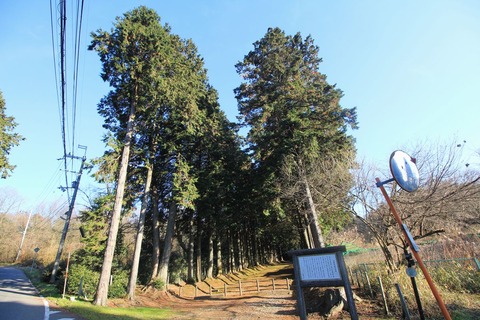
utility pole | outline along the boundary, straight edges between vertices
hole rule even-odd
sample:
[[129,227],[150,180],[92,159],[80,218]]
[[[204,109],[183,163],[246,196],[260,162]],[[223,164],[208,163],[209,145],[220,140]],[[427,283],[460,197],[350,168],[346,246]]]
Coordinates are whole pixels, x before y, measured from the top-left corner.
[[[64,227],[60,241],[59,246],[54,264],[50,280],[50,284],[55,282],[56,274],[58,270],[59,265],[61,256],[63,251],[64,244],[67,234],[75,202],[76,197],[80,182],[81,176],[83,171],[86,158],[85,155],[81,157],[70,155],[67,156],[73,159],[80,159],[82,160],[79,172],[77,174],[77,178],[72,184],[74,190],[65,221]],[[86,147],[82,147],[85,149],[86,151]]]
[[18,250],[17,255],[14,262],[15,263],[17,262],[21,254],[22,249],[26,234],[28,228],[32,213],[30,211],[25,228],[23,232],[23,234],[20,245]]

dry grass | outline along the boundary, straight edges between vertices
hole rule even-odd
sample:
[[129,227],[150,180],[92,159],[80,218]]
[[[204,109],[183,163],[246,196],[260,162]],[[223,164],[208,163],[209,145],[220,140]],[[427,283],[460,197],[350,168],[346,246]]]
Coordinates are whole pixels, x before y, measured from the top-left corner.
[[[427,263],[427,270],[434,280],[435,285],[453,319],[466,320],[480,319],[480,293],[478,281],[480,275],[480,271],[476,271],[476,266],[472,258],[479,255],[480,248],[474,244],[480,239],[475,234],[470,236],[440,237],[432,241],[420,245],[420,255],[424,261],[431,260],[450,259],[443,263]],[[367,271],[375,299],[381,301],[380,287],[377,278],[381,278],[390,310],[397,316],[401,316],[401,309],[400,300],[393,284],[398,283],[401,288],[414,319],[418,317],[416,303],[411,280],[406,274],[406,266],[401,266],[398,271],[393,274],[388,273],[383,263],[383,256],[380,250],[375,250],[375,245],[370,245],[371,250],[355,255],[347,255],[345,258],[347,266],[352,270]],[[420,269],[417,267],[417,274],[415,278],[425,315],[428,319],[442,318],[439,306],[433,294]],[[360,286],[357,290],[361,296],[370,298],[371,293],[364,278],[360,277]],[[461,263],[453,263],[452,259],[469,258]],[[357,286],[357,273],[352,272],[353,276],[352,283]],[[403,259],[402,255],[399,259]]]

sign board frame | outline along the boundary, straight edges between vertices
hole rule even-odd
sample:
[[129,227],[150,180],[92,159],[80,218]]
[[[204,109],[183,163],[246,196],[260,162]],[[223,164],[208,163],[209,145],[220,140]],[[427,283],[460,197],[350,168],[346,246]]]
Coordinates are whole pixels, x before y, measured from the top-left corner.
[[357,320],[358,318],[353,297],[353,292],[351,288],[345,263],[343,258],[343,254],[346,250],[345,246],[335,246],[326,248],[295,250],[287,252],[293,259],[295,283],[297,291],[297,303],[301,320],[307,320],[307,315],[303,288],[308,287],[344,287],[347,299],[351,319]]

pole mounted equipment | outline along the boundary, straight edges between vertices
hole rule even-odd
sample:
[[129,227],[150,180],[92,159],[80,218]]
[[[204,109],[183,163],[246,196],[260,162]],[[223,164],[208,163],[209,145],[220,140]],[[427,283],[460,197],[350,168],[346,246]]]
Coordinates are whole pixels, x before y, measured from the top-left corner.
[[[86,158],[85,156],[81,157],[78,157],[70,155],[68,157],[82,160],[79,171],[77,175],[77,178],[72,185],[74,190],[65,221],[64,227],[60,241],[59,246],[53,268],[50,280],[50,284],[55,282],[56,274],[58,270],[62,253],[70,222],[74,207],[77,193],[80,185],[80,181],[85,164]],[[86,153],[86,146],[85,151]]]

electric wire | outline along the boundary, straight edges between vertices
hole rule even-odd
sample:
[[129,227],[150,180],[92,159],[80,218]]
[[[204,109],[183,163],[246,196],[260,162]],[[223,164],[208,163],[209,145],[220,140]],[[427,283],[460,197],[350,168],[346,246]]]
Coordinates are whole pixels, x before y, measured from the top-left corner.
[[[71,198],[69,189],[70,182],[76,179],[68,174],[74,172],[74,160],[69,163],[68,158],[74,157],[75,151],[77,112],[79,73],[79,66],[81,47],[81,40],[84,5],[84,0],[76,0],[76,6],[72,6],[72,16],[76,17],[71,29],[74,38],[72,50],[74,55],[67,55],[67,7],[66,0],[59,0],[56,10],[54,10],[53,0],[50,0],[50,6],[52,39],[54,66],[56,86],[61,128],[61,136],[63,151],[63,167],[65,175],[65,185],[67,192],[67,197],[70,202]],[[69,99],[69,92],[68,79],[72,78],[72,97]],[[54,21],[58,21],[59,32],[55,32],[55,25]],[[60,35],[58,41],[55,41],[54,33]],[[69,58],[73,56],[73,63],[69,64]],[[72,69],[70,74],[69,65]],[[56,47],[60,50],[57,52]],[[57,70],[57,63],[59,65]],[[67,165],[70,164],[71,168]]]
[[52,189],[58,188],[54,185],[58,183],[59,179],[60,181],[61,169],[62,163],[59,163],[54,172],[50,175],[51,177],[40,194],[37,196],[36,203],[44,203]]
[[74,61],[73,84],[73,91],[72,114],[72,154],[74,154],[73,150],[75,150],[74,145],[75,147],[76,122],[77,101],[78,93],[78,75],[80,55],[81,34],[82,28],[83,14],[84,4],[84,0],[80,1],[77,1],[77,8],[75,36]]
[[[63,164],[65,175],[65,182],[68,187],[67,164],[66,156],[67,152],[66,135],[66,83],[65,44],[66,34],[65,30],[66,22],[66,4],[65,0],[60,0],[58,4],[55,5],[55,11],[52,0],[50,0],[50,13],[51,17],[50,21],[51,25],[51,32],[53,52],[53,57],[55,78],[59,116],[61,126],[61,135],[63,150]],[[55,34],[60,34],[57,41],[56,40]],[[69,197],[69,193],[67,191],[67,197]]]
[[[57,203],[48,208],[42,214],[39,207],[37,213],[43,218],[39,221],[34,218],[36,227],[43,229],[49,226],[52,231],[56,232],[55,227],[56,218],[59,214],[61,219],[66,213],[69,220],[73,209],[71,206],[74,200],[70,195],[69,174],[76,175],[73,166],[74,159],[80,158],[75,156],[76,122],[78,91],[78,82],[82,26],[84,5],[84,0],[77,0],[76,5],[76,22],[72,29],[73,37],[73,63],[69,65],[70,59],[70,55],[67,59],[67,7],[66,0],[58,0],[58,5],[50,0],[50,22],[52,47],[56,92],[61,129],[61,136],[63,151],[62,163],[60,163],[56,171],[52,176],[46,187],[38,197],[47,197],[51,184],[59,178],[60,168],[63,163],[63,167],[65,182],[65,188],[60,188],[67,191],[67,201]],[[72,78],[72,89],[71,108],[69,108],[66,101],[70,102],[67,83],[70,75]],[[68,170],[67,161],[71,161],[71,170]],[[73,175],[71,181],[78,181]],[[71,151],[67,149],[71,141]],[[78,183],[72,187],[79,188]],[[58,250],[62,247],[62,240]],[[58,41],[56,35],[59,35]]]
[[[66,101],[66,36],[66,0],[61,0],[60,3],[60,67],[61,89],[61,118],[62,136],[63,152],[64,150],[63,158],[64,162],[65,178],[66,185],[68,188],[69,182],[68,183],[67,163],[67,154],[66,131],[66,108],[67,110]],[[67,188],[67,193],[68,199],[70,199],[69,193]]]
[[[54,20],[56,21],[56,19],[54,19],[54,13],[53,7],[52,0],[50,0],[50,23],[51,31],[52,51],[54,69],[55,83],[55,84],[57,100],[58,105],[60,106],[59,88],[58,85],[58,75],[57,68],[56,53],[55,49],[56,47],[56,43],[54,33],[55,35],[55,25]],[[61,120],[61,115],[59,112],[59,116]]]
[[67,208],[68,206],[68,202],[64,202],[60,203],[56,208],[51,208],[50,212],[46,215],[40,214],[43,220],[39,221],[35,221],[38,219],[35,219],[37,215],[38,214],[34,214],[31,225],[32,225],[32,229],[35,225],[38,229],[43,229],[47,227],[51,228],[54,232],[56,230],[52,227],[54,227],[55,217],[61,217],[63,213],[64,214],[66,206]]

